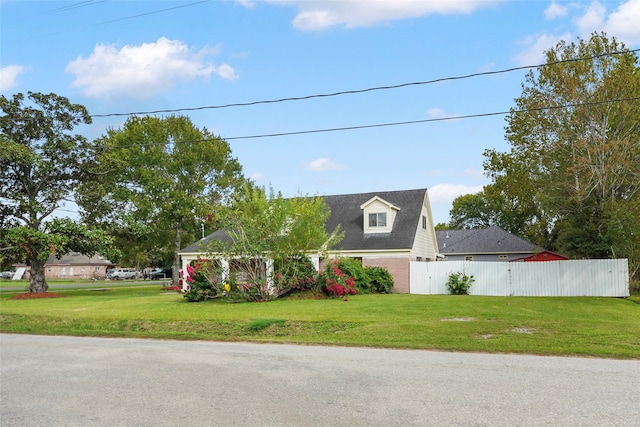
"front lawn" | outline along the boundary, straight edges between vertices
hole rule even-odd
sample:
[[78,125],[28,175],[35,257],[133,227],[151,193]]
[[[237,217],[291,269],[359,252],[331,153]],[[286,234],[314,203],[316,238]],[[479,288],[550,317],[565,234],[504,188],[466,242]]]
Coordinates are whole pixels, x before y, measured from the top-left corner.
[[400,295],[355,295],[346,302],[341,299],[280,299],[265,303],[245,303],[231,304],[220,300],[188,304],[180,294],[164,290],[159,286],[126,288],[80,289],[58,291],[60,298],[24,300],[10,300],[11,294],[4,292],[0,295],[0,331],[8,333],[57,334],[65,335],[268,342],[462,351],[520,353],[551,355],[566,355],[640,359],[640,305],[628,299],[584,297],[568,297],[564,298]]

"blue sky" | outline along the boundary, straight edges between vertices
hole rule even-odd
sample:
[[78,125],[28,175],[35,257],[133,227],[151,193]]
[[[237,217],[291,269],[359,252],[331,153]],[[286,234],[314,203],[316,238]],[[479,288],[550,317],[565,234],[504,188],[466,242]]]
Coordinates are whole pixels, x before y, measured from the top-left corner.
[[[30,1],[0,0],[0,92],[7,97],[19,92],[54,92],[86,106],[94,118],[93,124],[78,130],[90,139],[99,137],[110,127],[119,128],[127,116],[114,114],[220,106],[352,91],[422,82],[544,63],[543,52],[561,39],[573,41],[602,30],[633,48],[640,47],[640,0],[614,1],[408,1],[343,0],[323,1],[284,0],[150,1]],[[321,195],[428,188],[435,222],[445,222],[454,197],[479,191],[489,181],[482,172],[484,149],[509,150],[504,138],[505,115],[470,118],[459,117],[508,111],[520,93],[526,69],[505,73],[303,100],[179,112],[190,117],[196,126],[209,129],[228,140],[246,175],[288,197],[300,194]],[[417,121],[422,123],[256,138],[244,137],[386,124]]]

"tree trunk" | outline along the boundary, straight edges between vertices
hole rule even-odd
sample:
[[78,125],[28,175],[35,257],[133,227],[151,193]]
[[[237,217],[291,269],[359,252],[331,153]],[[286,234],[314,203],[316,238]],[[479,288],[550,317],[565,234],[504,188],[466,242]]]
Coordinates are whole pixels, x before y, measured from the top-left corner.
[[44,262],[40,261],[36,259],[32,259],[30,262],[30,292],[35,293],[43,293],[47,292],[48,288],[48,284],[46,282],[44,271]]
[[174,226],[175,233],[174,244],[174,256],[172,274],[172,279],[173,285],[178,285],[179,281],[179,273],[181,266],[181,262],[179,252],[181,249],[181,243],[182,227],[180,223],[176,223]]

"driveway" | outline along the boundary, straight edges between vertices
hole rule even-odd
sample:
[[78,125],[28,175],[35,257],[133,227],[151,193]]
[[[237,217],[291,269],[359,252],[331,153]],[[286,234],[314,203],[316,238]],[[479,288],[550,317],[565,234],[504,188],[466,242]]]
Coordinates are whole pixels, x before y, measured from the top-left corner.
[[518,355],[499,355],[402,350],[261,344],[40,336],[0,334],[0,423],[4,426],[414,426],[623,426],[640,425],[640,361],[630,361]]

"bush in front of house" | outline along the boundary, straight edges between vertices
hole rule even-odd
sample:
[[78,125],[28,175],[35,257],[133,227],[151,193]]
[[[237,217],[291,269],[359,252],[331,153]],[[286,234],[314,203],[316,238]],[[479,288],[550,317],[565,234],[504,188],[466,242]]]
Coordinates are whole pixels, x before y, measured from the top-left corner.
[[348,276],[353,277],[358,292],[366,294],[373,292],[369,277],[365,269],[362,265],[360,260],[353,258],[342,257],[337,260],[337,267]]
[[470,288],[475,280],[473,275],[467,275],[461,272],[450,274],[447,283],[447,287],[451,295],[467,295]]
[[207,263],[196,263],[194,266],[188,265],[186,275],[182,271],[184,279],[187,283],[187,291],[183,297],[189,302],[198,302],[221,296],[225,291],[225,284],[218,280],[215,268],[211,268]]
[[376,266],[372,267],[365,267],[365,271],[369,280],[370,287],[374,292],[383,293],[391,293],[394,283],[393,278],[389,271],[383,267]]
[[331,297],[341,297],[347,300],[348,295],[354,295],[358,292],[355,283],[353,276],[349,275],[340,268],[338,260],[334,260],[326,266],[324,272],[319,275],[318,281],[324,293]]
[[281,258],[274,260],[274,271],[273,284],[276,288],[276,292],[283,294],[287,293],[313,290],[317,288],[317,272],[311,260],[305,255],[296,254],[291,256]]

